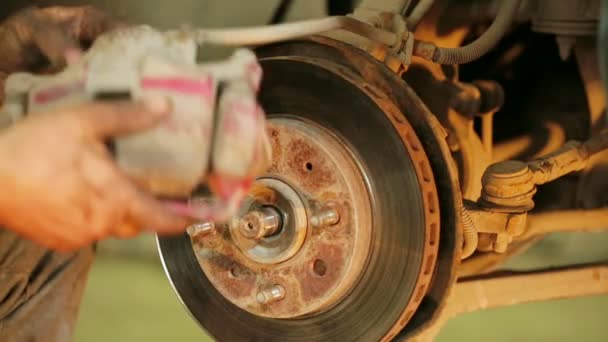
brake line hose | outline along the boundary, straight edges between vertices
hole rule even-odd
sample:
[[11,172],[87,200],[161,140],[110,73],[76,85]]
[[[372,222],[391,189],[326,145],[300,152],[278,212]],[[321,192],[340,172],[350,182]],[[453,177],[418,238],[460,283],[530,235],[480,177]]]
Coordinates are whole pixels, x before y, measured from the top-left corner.
[[418,24],[434,3],[434,0],[420,0],[414,8],[409,16],[407,17],[408,29],[413,30]]
[[[334,16],[326,18],[307,20],[298,22],[267,26],[221,29],[204,29],[186,30],[195,36],[199,44],[213,44],[229,46],[263,45],[307,36],[340,29],[345,30],[384,44],[391,47],[396,46],[400,41],[399,35],[381,29],[347,16]],[[495,19],[488,29],[475,41],[465,46],[456,48],[438,47],[432,43],[415,40],[413,54],[440,64],[462,64],[470,62],[479,58],[495,47],[508,30],[519,7],[521,0],[504,0]],[[433,1],[421,0],[423,7],[416,11],[423,14]],[[418,13],[413,19],[417,20]]]
[[268,44],[286,40],[294,39],[339,29],[345,30],[385,44],[389,46],[393,46],[399,42],[399,37],[395,34],[391,32],[376,28],[371,25],[347,16],[333,16],[328,18],[306,20],[297,22],[266,26],[219,29],[198,29],[193,31],[198,43],[203,44],[207,43],[228,46],[247,46]]
[[465,46],[455,48],[439,47],[431,43],[422,41],[416,41],[414,49],[414,54],[440,64],[464,64],[476,60],[484,55],[497,45],[501,38],[505,35],[511,24],[519,8],[520,0],[503,0],[500,8],[495,19],[488,29],[477,39],[473,42]]

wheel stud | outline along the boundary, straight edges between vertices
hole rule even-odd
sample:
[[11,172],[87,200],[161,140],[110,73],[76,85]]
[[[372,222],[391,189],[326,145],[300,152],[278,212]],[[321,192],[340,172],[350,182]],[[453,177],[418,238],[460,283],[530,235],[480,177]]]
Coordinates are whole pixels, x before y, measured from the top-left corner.
[[330,207],[326,207],[315,215],[311,217],[310,221],[313,227],[317,228],[321,228],[336,225],[340,220],[340,216],[337,210]]
[[201,236],[206,236],[211,234],[215,232],[216,230],[215,223],[213,222],[200,222],[192,225],[187,228],[187,233],[193,238]]
[[258,303],[263,304],[269,304],[280,300],[285,297],[285,289],[280,285],[274,285],[273,287],[261,291],[256,295],[256,299]]

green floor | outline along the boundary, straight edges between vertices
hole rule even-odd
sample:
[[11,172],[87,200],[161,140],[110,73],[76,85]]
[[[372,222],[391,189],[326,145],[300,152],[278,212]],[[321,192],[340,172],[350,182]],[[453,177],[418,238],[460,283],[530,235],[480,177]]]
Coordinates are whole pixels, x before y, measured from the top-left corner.
[[211,341],[194,322],[183,308],[175,295],[159,264],[145,261],[113,258],[99,258],[90,277],[81,314],[81,318],[77,328],[75,341],[92,342],[123,341],[171,342],[182,341]]
[[[76,333],[76,342],[119,341],[173,342],[211,341],[190,318],[173,293],[160,265],[151,254],[153,247],[149,238],[128,245],[130,253],[124,255],[124,244],[114,248],[107,247],[102,250],[91,275]],[[451,321],[439,337],[438,341],[582,341],[608,341],[608,296],[601,296],[523,305],[465,315]],[[570,234],[548,238],[537,248],[510,264],[512,268],[525,268],[551,264],[577,263],[608,258],[608,234]]]

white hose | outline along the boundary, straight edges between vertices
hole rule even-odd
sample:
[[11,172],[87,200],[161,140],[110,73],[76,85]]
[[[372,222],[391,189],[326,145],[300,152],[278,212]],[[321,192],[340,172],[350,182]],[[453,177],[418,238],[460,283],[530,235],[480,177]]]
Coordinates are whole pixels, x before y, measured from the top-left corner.
[[420,0],[414,8],[411,13],[407,18],[408,29],[413,31],[413,30],[418,24],[423,17],[428,11],[434,3],[434,0]]
[[476,60],[494,48],[504,36],[510,27],[520,5],[521,0],[503,0],[500,8],[495,19],[489,27],[479,38],[467,45],[455,48],[437,47],[431,59],[436,63],[449,65],[456,64],[464,64]]
[[251,46],[267,44],[299,38],[340,29],[354,33],[393,47],[397,42],[397,35],[387,31],[375,28],[373,26],[352,18],[344,16],[334,16],[321,19],[308,20],[297,22],[266,26],[236,28],[218,29],[198,29],[194,31],[198,44],[212,44],[228,46]]

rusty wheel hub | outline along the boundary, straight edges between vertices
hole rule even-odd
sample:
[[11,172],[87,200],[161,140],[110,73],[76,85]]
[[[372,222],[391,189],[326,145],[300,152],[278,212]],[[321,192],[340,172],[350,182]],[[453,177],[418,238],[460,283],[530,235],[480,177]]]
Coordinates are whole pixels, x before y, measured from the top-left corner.
[[348,293],[360,275],[369,254],[371,227],[371,204],[363,173],[353,156],[337,138],[314,123],[291,119],[272,120],[269,128],[274,150],[273,166],[268,174],[257,181],[256,190],[241,209],[240,215],[228,224],[216,227],[217,233],[198,238],[198,232],[191,230],[192,242],[200,264],[206,275],[218,291],[235,305],[256,315],[275,318],[295,318],[320,312],[333,306]]
[[[256,185],[266,192],[252,195],[241,209],[240,215],[234,218],[228,227],[230,232],[231,240],[224,240],[223,243],[233,243],[242,254],[235,254],[234,262],[240,264],[250,261],[263,265],[279,264],[293,257],[301,248],[307,236],[308,228],[307,210],[302,196],[284,181],[274,178],[267,177],[258,180]],[[229,246],[227,250],[232,250],[235,246]]]

